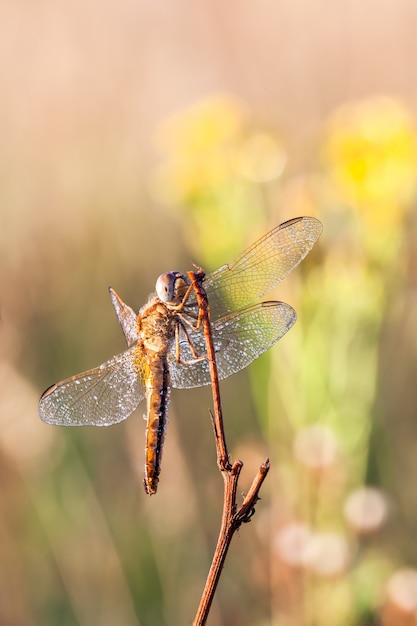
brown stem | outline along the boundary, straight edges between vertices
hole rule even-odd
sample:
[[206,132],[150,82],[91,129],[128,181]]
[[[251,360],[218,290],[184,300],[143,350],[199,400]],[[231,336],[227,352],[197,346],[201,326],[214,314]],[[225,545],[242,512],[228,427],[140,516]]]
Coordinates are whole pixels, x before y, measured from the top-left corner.
[[214,412],[214,427],[216,440],[217,460],[220,471],[231,469],[225,436],[222,413],[220,392],[218,375],[209,316],[209,306],[206,294],[202,286],[202,281],[204,277],[204,273],[200,270],[198,273],[188,272],[188,276],[190,279],[194,288],[199,309],[199,321],[203,327],[207,354],[207,358],[209,365],[212,388]]
[[233,517],[235,509],[235,501],[237,485],[240,472],[243,466],[242,461],[236,461],[229,472],[223,474],[225,482],[224,499],[222,521],[217,544],[211,565],[193,626],[201,626],[205,624],[209,613],[214,596],[228,551],[235,529],[233,523]]
[[218,465],[224,480],[224,497],[222,521],[216,548],[193,626],[203,626],[206,622],[229,547],[234,533],[242,523],[249,522],[255,511],[255,505],[259,498],[258,494],[262,484],[269,470],[269,459],[265,461],[260,468],[245,499],[238,511],[236,505],[236,496],[238,480],[243,464],[239,459],[230,465],[224,429],[217,369],[209,316],[209,304],[202,283],[205,274],[200,270],[196,273],[190,271],[188,274],[193,286],[199,308],[199,320],[203,327],[212,386],[214,414],[210,412],[214,430]]

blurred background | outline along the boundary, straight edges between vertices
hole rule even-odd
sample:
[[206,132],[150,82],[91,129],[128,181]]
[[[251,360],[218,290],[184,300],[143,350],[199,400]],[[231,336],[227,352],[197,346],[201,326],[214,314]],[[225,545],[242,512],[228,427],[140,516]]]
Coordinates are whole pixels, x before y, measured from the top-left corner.
[[107,429],[50,427],[39,420],[36,407],[41,391],[58,380],[97,365],[124,349],[124,341],[107,293],[109,284],[137,311],[146,301],[160,272],[190,269],[192,261],[214,270],[281,221],[300,215],[314,215],[323,222],[325,232],[313,251],[273,295],[297,308],[298,322],[288,335],[250,368],[221,384],[230,455],[245,462],[239,489],[247,490],[261,462],[269,455],[272,466],[253,520],[234,538],[208,623],[214,626],[365,626],[417,624],[417,492],[414,481],[417,474],[417,220],[416,47],[417,4],[404,0],[239,2],[163,2],[96,0],[66,2],[2,0],[0,34],[0,626],[145,626],[190,624],[195,614],[219,530],[223,484],[217,469],[209,415],[210,390],[173,391],[160,486],[157,496],[148,499],[142,488],[144,435],[143,406],[126,422]]

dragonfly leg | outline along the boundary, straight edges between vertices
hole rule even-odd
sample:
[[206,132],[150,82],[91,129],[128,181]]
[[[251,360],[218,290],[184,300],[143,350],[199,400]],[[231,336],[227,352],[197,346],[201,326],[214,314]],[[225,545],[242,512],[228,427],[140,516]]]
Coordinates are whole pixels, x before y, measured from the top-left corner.
[[[185,311],[185,312],[177,314],[184,324],[185,324],[194,332],[199,331],[201,324],[201,311],[197,314],[193,312],[189,311]],[[192,320],[196,320],[196,323],[194,323],[188,318],[192,318]]]
[[[187,320],[182,321],[181,318],[176,326],[175,334],[176,348],[176,361],[181,364],[186,365],[195,363],[207,359],[207,355],[198,355],[197,351],[196,351],[191,338],[184,324]],[[181,349],[180,332],[182,331],[186,339],[193,357],[192,359],[184,361],[181,358]],[[195,328],[190,324],[193,329]]]
[[[177,312],[188,325],[194,330],[198,330],[200,326],[201,322],[202,316],[201,310],[199,310],[198,315],[188,310],[183,310],[188,308],[187,302],[190,295],[194,288],[193,282],[188,287],[180,303],[176,305],[169,304],[170,310]],[[188,316],[197,320],[197,324],[194,326],[191,322],[181,315],[181,311]],[[204,274],[199,267],[199,277],[201,281],[203,277],[204,279]],[[193,304],[190,306],[196,306]]]
[[170,310],[179,312],[180,311],[184,308],[188,299],[193,288],[192,284],[188,286],[187,290],[182,299],[180,303],[176,305],[169,304],[169,306]]

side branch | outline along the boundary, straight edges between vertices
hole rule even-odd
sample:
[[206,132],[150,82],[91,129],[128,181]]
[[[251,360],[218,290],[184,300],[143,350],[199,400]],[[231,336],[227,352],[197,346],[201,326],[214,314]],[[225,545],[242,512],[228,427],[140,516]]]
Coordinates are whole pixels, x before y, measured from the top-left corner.
[[270,469],[270,463],[268,457],[263,464],[259,467],[258,473],[254,479],[252,484],[248,492],[245,497],[243,502],[239,509],[234,516],[234,522],[237,528],[243,523],[248,523],[255,512],[255,505],[260,498],[258,494],[263,483]]

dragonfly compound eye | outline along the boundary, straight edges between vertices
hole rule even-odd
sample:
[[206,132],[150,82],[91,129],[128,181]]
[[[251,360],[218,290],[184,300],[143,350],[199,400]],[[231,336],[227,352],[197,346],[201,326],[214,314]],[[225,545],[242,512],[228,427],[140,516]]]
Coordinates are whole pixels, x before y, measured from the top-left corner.
[[180,303],[185,294],[190,283],[187,277],[179,272],[174,271],[160,275],[156,283],[156,292],[159,299],[164,302],[169,303]]
[[176,277],[176,272],[171,272],[169,273],[165,273],[159,276],[156,283],[156,292],[159,299],[164,302],[170,302],[173,300],[175,287]]

